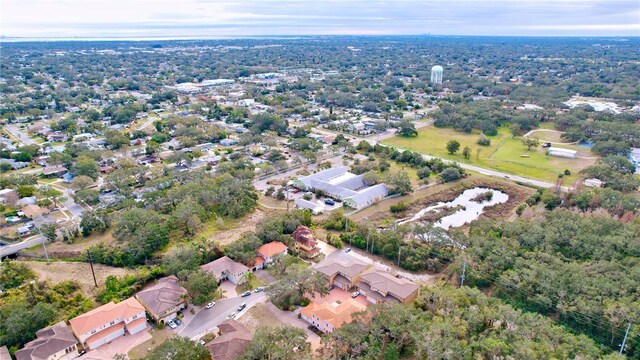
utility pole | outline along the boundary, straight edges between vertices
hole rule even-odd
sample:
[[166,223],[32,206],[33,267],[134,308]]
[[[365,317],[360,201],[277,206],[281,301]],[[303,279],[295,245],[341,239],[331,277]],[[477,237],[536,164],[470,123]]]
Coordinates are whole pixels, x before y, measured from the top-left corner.
[[464,284],[466,269],[466,256],[464,259],[462,272],[460,286],[461,288]]
[[48,256],[48,253],[46,248],[46,244],[45,244],[47,240],[45,236],[42,243],[46,259],[49,264],[50,260]]
[[93,266],[91,254],[89,249],[87,249],[88,257],[89,262],[93,277],[95,287],[98,287]]
[[[348,218],[345,214],[345,233],[348,233]],[[352,244],[352,237],[350,233],[349,232],[350,247]]]
[[619,353],[621,356],[625,348],[626,344],[626,343],[630,329],[631,323],[629,323],[627,329],[622,343],[620,349]]
[[399,245],[398,251],[398,255],[397,266],[400,267],[400,260],[401,248]]
[[289,195],[288,190],[288,183],[285,187],[286,204],[287,206],[287,212],[289,212],[289,200],[288,193]]

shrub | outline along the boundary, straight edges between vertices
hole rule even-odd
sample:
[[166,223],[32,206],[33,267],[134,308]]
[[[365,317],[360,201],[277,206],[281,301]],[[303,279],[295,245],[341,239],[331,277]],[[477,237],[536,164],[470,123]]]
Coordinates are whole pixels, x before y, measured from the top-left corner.
[[408,207],[406,203],[404,202],[400,202],[396,204],[390,206],[390,209],[391,213],[399,213],[405,211]]

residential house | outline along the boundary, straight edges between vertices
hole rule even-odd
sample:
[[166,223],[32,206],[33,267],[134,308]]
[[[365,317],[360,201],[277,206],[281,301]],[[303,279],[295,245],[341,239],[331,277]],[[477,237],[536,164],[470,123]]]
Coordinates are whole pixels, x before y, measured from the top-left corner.
[[56,177],[60,177],[67,173],[68,169],[65,167],[61,165],[57,165],[55,166],[48,166],[44,168],[43,167],[42,174],[43,176],[49,178]]
[[257,249],[257,256],[255,260],[254,270],[265,268],[269,264],[273,263],[275,256],[279,255],[283,255],[288,253],[288,249],[286,245],[278,241],[274,241],[263,245]]
[[1,348],[0,346],[0,360],[12,360],[11,356],[7,347],[6,346],[2,346]]
[[19,215],[21,215],[27,218],[32,218],[37,215],[43,214],[47,212],[45,209],[37,205],[26,205],[20,210]]
[[387,185],[379,184],[369,187],[364,180],[364,174],[356,175],[347,171],[351,169],[347,166],[334,167],[306,176],[293,180],[292,184],[298,188],[305,191],[320,191],[330,197],[344,201],[347,205],[359,210],[383,199],[388,193]]
[[605,183],[602,181],[596,178],[591,178],[589,179],[585,179],[583,182],[584,185],[590,187],[595,187],[599,188],[604,186]]
[[13,170],[16,170],[21,169],[28,166],[30,164],[27,162],[23,162],[17,161],[14,159],[10,159],[0,158],[0,164],[9,164]]
[[324,333],[329,333],[339,328],[344,324],[350,323],[353,319],[353,314],[366,310],[367,306],[351,298],[339,302],[329,303],[320,303],[312,302],[300,311],[300,317]]
[[135,298],[131,297],[116,304],[111,302],[74,318],[69,321],[72,331],[76,337],[87,350],[93,350],[127,333],[132,335],[144,330],[147,328],[145,309]]
[[205,345],[205,346],[209,351],[213,359],[220,360],[232,360],[241,356],[253,338],[253,336],[251,332],[236,320],[228,319],[218,325],[219,335],[214,339]]
[[78,341],[73,334],[65,322],[62,321],[54,325],[42,329],[36,332],[36,339],[25,344],[23,348],[15,353],[16,360],[70,360],[79,357],[79,352]]
[[301,209],[307,209],[311,210],[314,215],[317,215],[323,213],[326,209],[326,207],[322,204],[306,200],[302,198],[297,198],[294,203],[296,208]]
[[314,235],[312,230],[304,225],[301,225],[291,234],[295,241],[295,247],[297,251],[309,258],[313,258],[320,254],[320,249]]
[[57,132],[55,132],[48,135],[47,140],[50,142],[66,142],[68,139],[67,135],[63,133]]
[[407,279],[394,276],[387,272],[377,269],[372,269],[359,275],[360,280],[355,284],[361,294],[365,296],[370,303],[378,303],[383,302],[409,304],[418,296],[419,285]]
[[146,310],[149,315],[158,323],[163,323],[176,317],[177,312],[187,307],[188,292],[180,285],[177,277],[172,275],[158,280],[156,284],[148,288],[138,292],[135,297]]
[[347,291],[351,290],[360,279],[360,275],[371,266],[341,251],[336,251],[320,262],[316,268],[317,271],[325,275],[328,279],[328,285],[335,286]]
[[225,256],[201,266],[201,269],[212,274],[218,282],[228,280],[234,284],[240,284],[246,282],[246,276],[250,270],[247,266],[233,260],[226,256]]
[[35,158],[36,163],[41,166],[45,167],[48,166],[48,161],[50,157],[51,156],[40,156]]
[[35,228],[33,224],[28,224],[17,228],[17,232],[20,237],[26,236],[31,234],[31,231]]
[[0,191],[0,204],[7,205],[13,205],[18,201],[19,197],[18,193],[13,189],[3,189],[1,190]]

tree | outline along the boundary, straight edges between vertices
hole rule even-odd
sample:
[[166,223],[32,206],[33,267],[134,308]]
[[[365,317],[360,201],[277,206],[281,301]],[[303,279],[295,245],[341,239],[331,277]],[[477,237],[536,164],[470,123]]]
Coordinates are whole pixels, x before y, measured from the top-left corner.
[[488,138],[487,138],[485,134],[481,134],[478,140],[477,139],[477,144],[483,146],[490,146],[491,142],[492,141]]
[[463,148],[463,155],[465,159],[469,159],[471,155],[471,148],[467,146]]
[[75,177],[72,182],[72,185],[75,190],[82,190],[87,188],[93,184],[95,180],[88,176],[84,175],[80,175],[80,176]]
[[242,355],[242,359],[249,360],[257,359],[274,360],[294,360],[303,359],[309,357],[311,352],[310,345],[307,341],[307,336],[304,330],[291,326],[260,326],[257,329],[253,339]]
[[460,171],[456,168],[451,168],[451,167],[443,170],[439,175],[440,178],[445,182],[449,182],[457,180],[461,178],[461,176]]
[[316,271],[299,265],[295,265],[287,268],[281,280],[269,286],[266,291],[272,303],[282,309],[289,310],[302,303],[305,295],[317,292],[323,295],[328,293],[326,283],[326,279],[323,275]]
[[145,152],[148,155],[153,155],[161,151],[162,150],[162,146],[157,142],[153,140],[146,141]]
[[20,198],[29,197],[33,196],[36,190],[35,186],[31,185],[19,185],[16,189],[16,191],[20,197]]
[[406,120],[402,120],[398,125],[398,133],[402,136],[409,137],[413,137],[418,136],[418,133],[415,127],[415,124],[410,121]]
[[61,191],[57,190],[50,185],[44,185],[39,188],[39,192],[44,196],[52,200],[54,204],[54,208],[55,207],[59,206],[57,205],[58,201],[62,201],[61,202],[66,200],[66,198],[62,196],[63,194]]
[[80,226],[83,236],[88,236],[94,232],[98,232],[103,233],[110,226],[110,221],[108,217],[106,212],[102,211],[95,211],[87,210],[82,213],[82,216]]
[[179,244],[171,248],[162,258],[162,265],[166,273],[169,274],[176,275],[182,271],[186,270],[188,271],[195,270],[200,265],[201,255],[191,244]]
[[446,148],[450,155],[451,154],[453,155],[454,154],[458,151],[460,147],[460,143],[456,140],[451,140],[447,142],[446,147]]
[[190,271],[183,271],[178,274],[179,279],[181,279],[181,283],[189,293],[192,300],[192,303],[198,306],[208,303],[213,299],[218,286],[217,280],[209,273],[198,268]]
[[389,185],[391,185],[390,194],[399,194],[404,195],[413,191],[411,181],[408,174],[404,171],[399,171],[391,176],[388,180]]
[[192,236],[202,225],[201,218],[204,218],[205,210],[192,196],[186,196],[176,207],[172,213],[172,215],[178,224],[186,234]]
[[537,147],[540,145],[540,141],[539,138],[535,137],[524,136],[521,140],[522,144],[528,148],[526,149],[530,151],[532,147]]
[[150,353],[146,355],[145,359],[152,360],[179,360],[183,359],[196,360],[208,360],[212,358],[206,347],[187,338],[183,337],[175,337],[167,340],[157,347]]
[[56,223],[48,223],[40,226],[39,230],[42,235],[48,240],[52,242],[55,241],[56,237],[57,237],[56,232],[58,227]]
[[75,176],[85,176],[89,177],[95,181],[99,176],[99,168],[95,160],[86,156],[81,155],[76,161],[72,168],[72,171]]

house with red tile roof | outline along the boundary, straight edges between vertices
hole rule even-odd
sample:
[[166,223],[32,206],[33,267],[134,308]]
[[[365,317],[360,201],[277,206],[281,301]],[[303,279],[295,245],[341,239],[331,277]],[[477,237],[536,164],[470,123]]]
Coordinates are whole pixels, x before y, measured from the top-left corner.
[[288,253],[288,247],[283,243],[278,241],[274,241],[263,245],[257,249],[257,256],[255,260],[254,270],[265,268],[269,264],[273,263],[275,256],[279,255],[283,255]]
[[315,238],[313,231],[309,228],[301,224],[292,234],[293,239],[294,237],[296,250],[308,258],[312,258],[320,254],[320,248],[316,245],[318,244]]
[[320,303],[312,302],[300,311],[301,318],[325,333],[329,333],[345,324],[350,323],[353,319],[354,314],[366,310],[367,306],[351,298],[339,302],[329,303]]
[[147,328],[145,309],[135,298],[132,297],[116,304],[112,302],[109,303],[69,320],[70,325],[73,333],[86,350],[92,350],[113,340],[128,333],[132,335],[144,330]]

